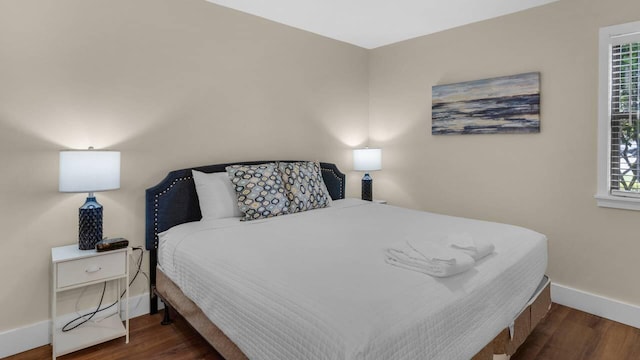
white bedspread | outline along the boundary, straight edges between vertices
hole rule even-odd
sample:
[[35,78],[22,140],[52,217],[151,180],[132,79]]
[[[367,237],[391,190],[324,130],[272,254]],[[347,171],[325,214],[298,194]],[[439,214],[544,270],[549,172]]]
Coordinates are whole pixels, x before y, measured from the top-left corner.
[[[159,261],[161,268],[250,359],[286,360],[315,359],[428,359],[467,360],[480,350],[502,330],[508,326],[534,292],[547,267],[546,236],[520,227],[440,215],[350,199],[334,201],[332,207],[263,220],[240,222],[237,218],[184,224],[175,227],[160,235]],[[470,271],[447,278],[437,278],[385,264],[383,250],[390,244],[404,239],[426,238],[443,244],[449,234],[462,232],[491,241],[495,246],[495,252],[477,263]]]

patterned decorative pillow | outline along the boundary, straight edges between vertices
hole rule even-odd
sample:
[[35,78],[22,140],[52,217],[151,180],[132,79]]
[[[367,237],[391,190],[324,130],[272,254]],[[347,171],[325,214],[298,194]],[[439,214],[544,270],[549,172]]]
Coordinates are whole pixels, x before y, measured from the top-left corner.
[[321,168],[318,162],[307,161],[309,162],[279,162],[278,165],[287,193],[288,200],[290,201],[290,212],[294,213],[313,209],[322,208],[329,206],[331,199],[321,174]]
[[282,179],[275,163],[269,163],[257,165],[232,165],[225,168],[236,192],[239,208],[244,214],[240,221],[253,220],[287,214],[289,213],[290,202],[287,198]]

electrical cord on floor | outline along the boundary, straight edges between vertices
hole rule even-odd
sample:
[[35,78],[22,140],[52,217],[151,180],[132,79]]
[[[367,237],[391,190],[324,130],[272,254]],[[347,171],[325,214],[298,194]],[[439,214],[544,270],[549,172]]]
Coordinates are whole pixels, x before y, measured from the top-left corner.
[[[66,332],[70,331],[91,320],[94,316],[100,312],[104,311],[116,305],[120,299],[124,296],[127,290],[126,289],[120,294],[120,298],[107,307],[101,308],[104,297],[106,290],[106,286],[107,282],[105,281],[103,284],[103,288],[100,300],[97,307],[95,311],[79,316],[68,322],[61,328],[62,332]],[[137,264],[137,268],[133,278],[129,283],[129,286],[131,286],[141,272],[148,280],[148,277],[141,269],[143,259],[144,251],[142,247],[133,247],[132,250],[136,251],[140,251],[140,256]],[[74,326],[73,324],[77,322]]]

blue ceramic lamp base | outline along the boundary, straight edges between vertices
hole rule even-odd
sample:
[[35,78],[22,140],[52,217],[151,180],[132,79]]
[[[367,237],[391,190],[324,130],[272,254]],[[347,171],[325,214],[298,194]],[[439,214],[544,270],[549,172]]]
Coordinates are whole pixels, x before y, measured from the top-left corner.
[[371,201],[372,201],[372,177],[367,173],[366,172],[362,180],[362,200]]
[[85,203],[79,210],[79,250],[94,250],[97,243],[102,240],[103,230],[102,222],[103,216],[103,208],[96,200],[92,193],[87,198]]

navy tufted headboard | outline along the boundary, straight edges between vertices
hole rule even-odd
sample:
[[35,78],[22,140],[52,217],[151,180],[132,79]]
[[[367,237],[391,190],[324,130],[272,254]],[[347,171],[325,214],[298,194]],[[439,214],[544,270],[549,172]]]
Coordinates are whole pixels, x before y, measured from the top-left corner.
[[[191,170],[195,170],[207,173],[224,172],[227,166],[235,164],[260,164],[275,161],[250,161],[203,166],[172,171],[157,185],[146,190],[146,216],[145,235],[146,249],[150,251],[151,313],[157,312],[157,298],[155,292],[155,285],[157,258],[158,234],[174,226],[188,222],[201,220],[201,212]],[[345,175],[337,168],[335,164],[320,162],[323,178],[332,199],[343,199],[345,195]],[[280,160],[289,162],[289,160]]]

